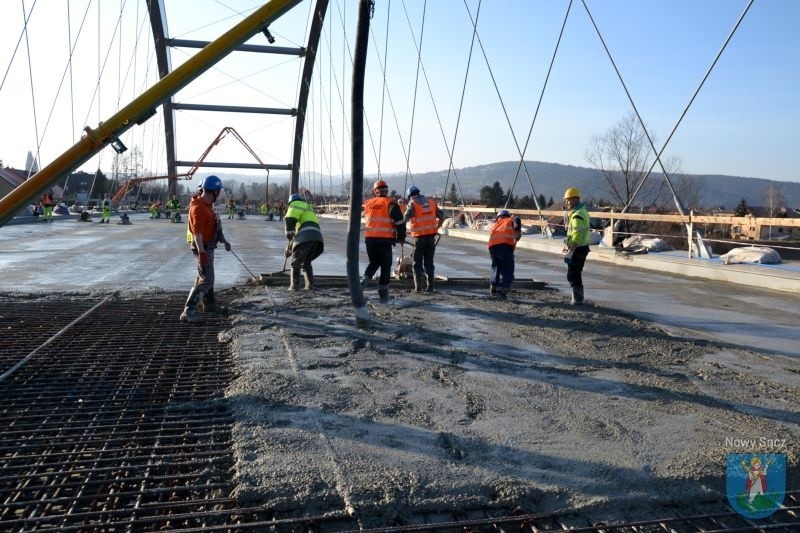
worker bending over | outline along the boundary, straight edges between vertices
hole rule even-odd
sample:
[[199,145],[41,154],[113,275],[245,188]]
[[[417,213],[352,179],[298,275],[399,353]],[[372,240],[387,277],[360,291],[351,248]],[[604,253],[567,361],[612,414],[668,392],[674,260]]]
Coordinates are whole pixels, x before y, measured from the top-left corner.
[[324,245],[318,218],[312,208],[302,198],[299,194],[290,194],[287,211],[285,217],[286,236],[289,241],[286,251],[286,256],[291,258],[291,273],[289,290],[293,291],[299,288],[300,273],[302,268],[305,283],[304,290],[315,290],[314,276],[311,262],[323,253]]

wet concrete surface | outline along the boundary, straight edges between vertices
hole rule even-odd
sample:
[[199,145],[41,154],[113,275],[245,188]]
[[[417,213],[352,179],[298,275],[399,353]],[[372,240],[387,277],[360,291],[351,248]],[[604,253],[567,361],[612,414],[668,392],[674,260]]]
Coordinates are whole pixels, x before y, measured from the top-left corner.
[[[8,225],[0,229],[0,290],[8,292],[150,290],[188,291],[195,275],[195,262],[186,243],[186,223],[175,223],[165,219],[152,220],[146,212],[131,215],[131,225],[109,224],[71,220]],[[665,326],[685,328],[700,338],[711,338],[796,358],[800,355],[800,295],[592,262],[590,254],[584,273],[587,300],[598,305],[624,310]],[[285,266],[283,251],[286,245],[283,223],[276,220],[269,222],[260,216],[249,216],[243,220],[223,218],[223,227],[236,255],[218,250],[216,262],[217,290],[247,283],[251,276],[282,271]],[[437,274],[452,277],[479,277],[489,279],[490,262],[485,243],[442,237],[436,255]],[[517,278],[535,278],[568,297],[565,267],[558,255],[519,249],[517,256]],[[347,222],[322,219],[326,252],[313,263],[318,275],[345,275]],[[366,254],[361,246],[360,271],[366,266]],[[406,245],[402,251],[409,255],[412,249]],[[395,256],[401,252],[398,245]]]

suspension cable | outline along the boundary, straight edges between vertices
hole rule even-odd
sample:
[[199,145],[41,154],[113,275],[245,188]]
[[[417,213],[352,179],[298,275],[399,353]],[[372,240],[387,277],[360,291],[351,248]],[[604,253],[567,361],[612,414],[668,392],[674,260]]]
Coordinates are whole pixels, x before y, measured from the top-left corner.
[[28,34],[27,21],[28,19],[25,15],[26,11],[25,0],[21,0],[22,4],[23,19],[25,20],[24,34],[26,45],[28,64],[28,71],[31,91],[31,95],[33,111],[33,120],[36,139],[36,154],[34,162],[28,170],[27,168],[28,178],[33,174],[33,168],[38,167],[38,164],[40,156],[40,139],[38,129],[38,122],[36,110],[36,103],[33,78],[29,39]]
[[[672,193],[678,210],[681,215],[685,214],[683,206],[676,194],[668,174],[658,154],[660,153],[656,148],[651,136],[625,83],[594,19],[585,1],[581,0],[587,14],[595,30],[620,82],[637,118],[645,136],[652,150],[656,155],[656,159]],[[633,201],[632,196],[620,212],[625,213]]]
[[[77,43],[81,36],[86,19],[88,15],[89,3],[85,12],[74,43],[70,39],[69,46],[69,54],[67,62],[56,92],[42,132],[42,136],[40,142],[43,143],[45,138],[57,104],[58,98],[60,94],[68,73],[70,77],[70,98],[72,113],[72,138],[74,142],[75,131],[74,120],[74,97],[72,93],[72,59]],[[69,5],[67,2],[68,16],[69,20]],[[37,151],[41,145],[37,142]],[[69,36],[71,36],[71,27]]]
[[671,140],[675,132],[681,123],[710,74],[735,33],[752,4],[754,0],[750,0],[715,57],[678,119],[674,125],[667,138],[658,152],[655,159],[644,176],[632,195],[632,199],[635,198],[644,182],[648,178],[657,162],[660,161],[660,156]]
[[[387,82],[386,71],[382,68],[382,86],[379,129],[378,149],[377,160],[377,169],[378,179],[382,178],[381,171],[382,143],[384,121],[385,101],[387,89]],[[391,4],[391,0],[388,0],[387,5],[386,27],[385,31],[384,52],[384,62],[388,67],[388,48],[390,24]],[[369,34],[373,35],[372,30]]]
[[[487,55],[482,43],[479,34],[476,29],[476,38],[482,53],[500,103],[513,140],[519,154],[521,158],[523,156],[512,125],[503,99],[501,94]],[[471,12],[467,6],[464,7],[467,7],[467,12],[474,26],[475,23]],[[522,164],[529,179],[530,179],[526,165]]]
[[[414,39],[417,50],[417,64],[411,116],[411,122],[409,130],[408,149],[406,160],[406,172],[405,176],[404,189],[407,188],[410,170],[410,160],[413,135],[415,116],[419,77],[421,66],[421,55],[427,4],[427,0],[423,1],[423,11],[421,23],[419,44],[418,46],[415,39]],[[407,9],[406,10],[405,0],[403,0],[402,5],[413,37],[414,34]],[[414,183],[412,177],[412,184]]]
[[[462,87],[455,127],[453,137],[452,147],[450,151],[448,170],[443,193],[443,201],[446,196],[451,172],[454,174],[462,204],[465,205],[465,200],[459,183],[457,177],[453,162],[462,113],[466,90],[474,49],[477,31],[477,23],[482,3],[482,0],[479,0],[474,21],[471,42],[469,50],[467,64],[465,70],[464,80]],[[466,6],[466,0],[464,1]]]
[[[428,93],[430,97],[436,119],[445,147],[449,159],[452,161],[452,155],[443,127],[441,118],[438,111],[438,107],[432,91],[425,67],[422,61],[421,47],[422,31],[420,37],[420,44],[418,45],[413,33],[409,19],[409,25],[418,55],[418,74],[420,69],[421,69]],[[446,186],[444,192],[443,190],[442,200],[444,200],[446,193]],[[415,103],[416,101],[416,87],[415,89]],[[424,25],[424,14],[423,16],[423,27]],[[412,120],[412,131],[413,129],[413,118]],[[408,19],[408,15],[406,11],[407,21]]]
[[[396,111],[391,94],[391,91],[387,84],[385,87],[385,95],[388,100],[398,138],[403,155],[404,160],[409,157],[406,148]],[[384,80],[386,77],[386,69],[378,53],[377,58]],[[373,41],[376,42],[376,41],[373,34]]]
[[[524,157],[531,139],[533,130],[543,99],[544,94],[546,89],[561,42],[572,5],[572,0],[570,0],[561,27],[542,88],[539,97],[529,131],[523,149],[522,156],[518,165],[506,203],[507,207],[515,186],[521,167],[525,164]],[[541,207],[533,186],[530,175],[528,177],[535,205],[541,219],[542,218]]]
[[26,34],[27,30],[27,26],[36,4],[37,0],[34,0],[30,12],[28,12],[26,17],[24,10],[24,1],[23,4],[23,10],[24,24],[19,36],[17,42],[2,80],[0,83],[0,90],[1,92],[14,61],[17,51],[18,51],[23,38]]

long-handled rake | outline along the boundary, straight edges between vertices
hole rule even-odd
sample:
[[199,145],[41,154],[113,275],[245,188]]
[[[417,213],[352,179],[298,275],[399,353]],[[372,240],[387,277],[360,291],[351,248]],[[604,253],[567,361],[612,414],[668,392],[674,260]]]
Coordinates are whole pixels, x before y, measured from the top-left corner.
[[257,277],[256,276],[239,257],[232,249],[228,250],[231,252],[242,265],[250,274],[252,278],[252,281],[257,281]]

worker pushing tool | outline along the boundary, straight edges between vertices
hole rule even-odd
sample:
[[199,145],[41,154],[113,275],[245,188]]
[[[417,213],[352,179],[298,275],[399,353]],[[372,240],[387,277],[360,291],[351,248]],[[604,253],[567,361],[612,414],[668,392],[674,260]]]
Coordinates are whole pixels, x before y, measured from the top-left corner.
[[408,231],[414,239],[413,265],[414,275],[414,291],[419,292],[423,290],[423,285],[426,292],[433,292],[435,276],[434,256],[439,234],[438,230],[444,221],[444,213],[437,205],[436,201],[425,197],[416,186],[410,186],[406,192],[408,203],[403,221],[408,224]]
[[584,289],[582,279],[582,272],[589,249],[589,245],[591,241],[590,218],[584,203],[580,201],[580,191],[576,188],[570,187],[565,191],[564,198],[565,206],[569,211],[566,216],[565,224],[567,229],[567,236],[563,250],[564,256],[563,260],[567,265],[567,278],[572,290],[571,304],[580,306],[584,301]]
[[406,228],[403,218],[403,214],[397,202],[388,196],[388,184],[382,180],[377,180],[373,187],[373,198],[369,199],[364,203],[365,223],[365,244],[369,261],[361,281],[362,288],[366,288],[369,282],[379,269],[378,293],[380,300],[387,300],[389,296],[389,283],[391,275],[392,259],[392,247],[399,242],[404,242],[406,235]]
[[495,222],[490,229],[490,237],[488,243],[488,247],[492,263],[492,270],[490,282],[490,296],[495,296],[500,299],[506,299],[508,291],[514,278],[515,262],[514,254],[516,243],[521,239],[521,221],[519,217],[513,216],[507,209],[503,209],[498,212]]
[[222,181],[218,176],[210,175],[204,179],[197,194],[193,196],[189,207],[188,222],[188,231],[191,235],[192,252],[196,255],[198,274],[186,302],[184,310],[180,317],[183,322],[198,322],[203,319],[196,314],[196,307],[201,302],[205,312],[227,315],[227,308],[219,305],[215,302],[214,288],[214,252],[218,244],[222,243],[227,251],[231,251],[231,244],[225,239],[222,229],[221,221],[214,211],[213,205],[222,190]]
[[291,194],[288,201],[288,206],[285,218],[286,237],[289,242],[286,252],[287,259],[291,255],[291,264],[290,285],[288,290],[293,291],[298,289],[300,274],[302,269],[305,283],[304,290],[315,290],[312,261],[323,253],[324,247],[322,234],[318,218],[311,206],[307,204],[299,194]]

